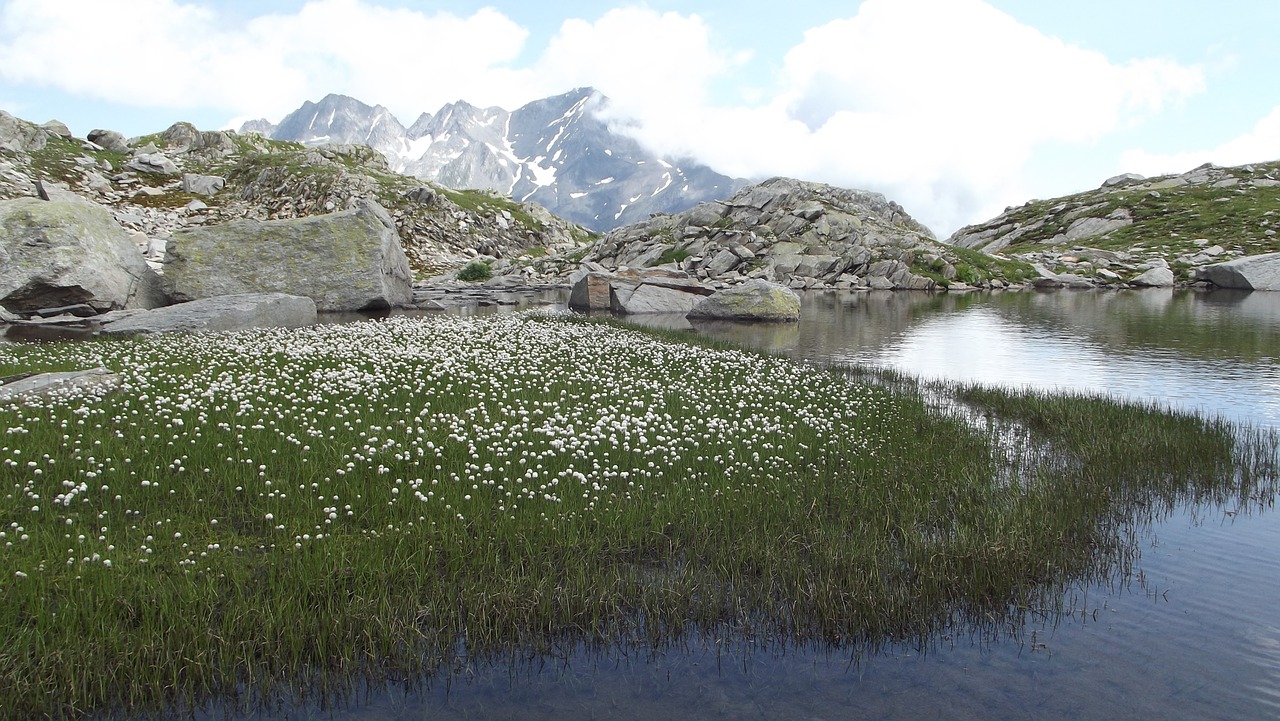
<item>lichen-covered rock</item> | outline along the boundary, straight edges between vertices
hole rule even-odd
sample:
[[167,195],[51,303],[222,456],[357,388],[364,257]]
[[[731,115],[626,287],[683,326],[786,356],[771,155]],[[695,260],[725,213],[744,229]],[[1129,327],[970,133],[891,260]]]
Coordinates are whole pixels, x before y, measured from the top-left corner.
[[310,297],[321,312],[380,310],[412,304],[412,276],[393,221],[382,207],[371,201],[360,201],[353,210],[325,215],[278,221],[241,220],[210,227],[185,229],[174,234],[166,248],[165,275],[175,302],[224,295],[276,292]]
[[799,320],[800,298],[793,290],[758,278],[742,284],[719,291],[703,299],[688,312],[688,317],[692,319],[705,319],[782,322]]
[[28,197],[0,202],[0,304],[12,312],[31,312],[44,308],[88,304],[99,312],[124,308],[153,308],[167,303],[160,279],[147,265],[128,234],[103,206],[62,195],[50,202]]

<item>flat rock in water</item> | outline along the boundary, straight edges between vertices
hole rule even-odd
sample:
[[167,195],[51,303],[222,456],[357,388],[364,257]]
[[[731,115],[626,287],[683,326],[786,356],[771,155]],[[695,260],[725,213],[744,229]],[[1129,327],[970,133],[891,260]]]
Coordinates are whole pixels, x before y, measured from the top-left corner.
[[94,369],[66,372],[43,373],[25,377],[0,386],[0,403],[24,397],[34,397],[58,394],[71,394],[88,390],[114,390],[122,381],[118,375],[106,368],[100,367]]
[[689,311],[688,318],[728,320],[781,322],[799,320],[800,298],[795,292],[783,286],[760,279],[755,279],[734,287],[719,291],[703,299]]
[[126,336],[173,332],[202,332],[229,331],[265,327],[299,327],[313,324],[318,320],[315,302],[310,298],[279,293],[220,296],[183,303],[154,310],[134,313],[122,318],[105,323],[101,331],[103,335]]

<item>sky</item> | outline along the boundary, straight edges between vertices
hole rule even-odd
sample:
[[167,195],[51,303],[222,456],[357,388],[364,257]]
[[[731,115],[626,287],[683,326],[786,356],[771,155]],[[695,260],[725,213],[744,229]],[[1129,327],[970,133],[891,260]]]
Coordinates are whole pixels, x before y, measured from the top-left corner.
[[202,129],[234,128],[254,117],[277,122],[304,102],[335,92],[387,107],[406,125],[454,100],[513,110],[528,102],[590,85],[610,97],[609,117],[660,155],[697,160],[722,173],[755,181],[779,175],[884,193],[944,239],[963,225],[989,220],[1010,205],[1087,190],[1120,173],[1152,175],[1183,172],[1206,162],[1229,166],[1280,159],[1279,0],[787,0],[537,0],[0,0],[0,109],[32,122],[60,119],[80,138],[99,127],[137,137],[185,120]]

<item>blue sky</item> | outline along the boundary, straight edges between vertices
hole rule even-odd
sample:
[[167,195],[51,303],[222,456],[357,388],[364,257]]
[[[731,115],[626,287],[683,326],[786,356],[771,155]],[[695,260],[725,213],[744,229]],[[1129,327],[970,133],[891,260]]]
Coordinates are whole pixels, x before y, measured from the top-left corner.
[[1205,162],[1233,164],[1280,159],[1279,4],[1278,0],[1077,0],[1068,4],[1033,0],[700,0],[673,2],[322,0],[0,0],[0,109],[37,123],[56,117],[82,136],[97,127],[144,135],[183,119],[205,129],[232,127],[257,116],[277,121],[304,102],[335,91],[390,108],[404,124],[455,99],[513,109],[526,102],[591,84],[613,99],[612,112],[658,152],[695,158],[725,173],[757,180],[777,174],[884,192],[944,237],[961,225],[986,220],[1008,205],[1092,188],[1114,174],[1180,172]]

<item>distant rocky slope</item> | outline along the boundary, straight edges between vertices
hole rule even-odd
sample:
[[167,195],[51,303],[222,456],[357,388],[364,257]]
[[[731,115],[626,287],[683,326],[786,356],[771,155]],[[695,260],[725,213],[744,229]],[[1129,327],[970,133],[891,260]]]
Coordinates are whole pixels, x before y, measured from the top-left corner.
[[1000,261],[985,254],[939,243],[929,229],[912,219],[902,207],[879,194],[784,178],[776,178],[743,189],[728,200],[702,203],[689,210],[672,215],[658,215],[646,221],[609,232],[588,251],[584,259],[608,269],[648,267],[671,264],[713,284],[733,284],[755,278],[784,283],[793,288],[934,289],[1000,288],[1024,282],[1035,275],[1029,265],[1013,261]]
[[[1148,178],[1130,174],[1110,178],[1097,189],[1049,200],[1033,200],[984,223],[959,229],[947,242],[958,248],[976,250],[1033,264],[1046,282],[1089,287],[1127,284],[1164,286],[1208,280],[1218,284],[1233,283],[1217,272],[1223,262],[1236,260],[1234,265],[1280,265],[1273,253],[1280,251],[1280,161],[1235,167],[1201,166],[1183,174]],[[1234,287],[1265,287],[1255,281]]]
[[536,202],[558,216],[599,232],[640,221],[657,212],[680,212],[701,201],[725,198],[745,184],[690,161],[655,155],[601,119],[600,112],[608,103],[607,98],[592,88],[580,88],[565,94],[531,102],[511,112],[498,107],[480,108],[461,101],[443,106],[436,114],[423,113],[407,129],[388,109],[341,95],[329,95],[317,102],[307,102],[276,125],[261,119],[242,125],[241,132],[255,131],[277,140],[296,141],[305,145],[362,144],[378,150],[388,159],[390,169],[456,189],[488,189],[523,202]]
[[129,140],[114,131],[93,130],[87,138],[74,138],[64,124],[53,121],[39,126],[0,111],[0,200],[65,190],[108,208],[115,221],[134,233],[137,244],[155,260],[163,254],[166,240],[181,229],[213,226],[240,219],[275,220],[305,217],[352,209],[368,199],[388,210],[414,273],[421,279],[459,266],[467,259],[479,255],[505,259],[525,257],[525,279],[558,277],[565,270],[549,260],[534,263],[533,258],[555,258],[589,240],[589,232],[554,216],[536,204],[516,202],[494,193],[450,190],[393,172],[381,154],[363,145],[304,146],[231,131],[201,131],[186,123],[177,123],[159,133]]

